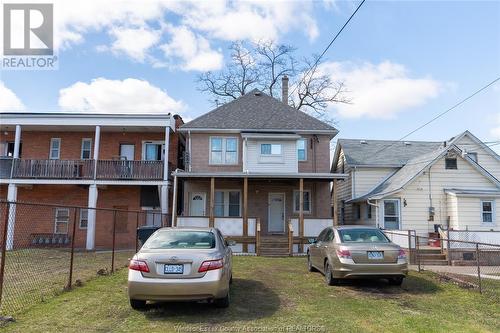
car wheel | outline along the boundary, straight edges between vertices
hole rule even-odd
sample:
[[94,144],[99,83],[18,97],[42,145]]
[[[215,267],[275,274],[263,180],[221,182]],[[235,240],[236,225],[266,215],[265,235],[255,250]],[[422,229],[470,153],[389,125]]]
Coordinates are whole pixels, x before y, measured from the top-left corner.
[[131,307],[135,310],[144,310],[146,307],[146,301],[140,300],[130,299],[130,303]]
[[309,272],[313,272],[318,271],[313,267],[310,256],[308,253],[307,260],[307,267]]
[[338,282],[338,280],[333,278],[333,275],[331,266],[327,261],[325,264],[325,282],[330,286],[336,285]]
[[223,298],[215,299],[214,301],[214,305],[218,308],[226,308],[228,307],[230,303],[230,300],[229,291],[226,296]]
[[393,278],[389,278],[388,280],[390,285],[399,286],[401,286],[403,282],[404,278],[405,277],[395,277]]

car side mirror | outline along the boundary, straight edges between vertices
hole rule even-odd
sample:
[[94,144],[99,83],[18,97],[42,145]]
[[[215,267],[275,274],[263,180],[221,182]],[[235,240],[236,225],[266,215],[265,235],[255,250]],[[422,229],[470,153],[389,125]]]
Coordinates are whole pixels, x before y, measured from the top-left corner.
[[236,241],[232,240],[226,240],[225,243],[226,241],[226,246],[234,246],[236,245]]
[[317,243],[317,240],[314,238],[309,238],[308,240],[309,244],[313,244]]

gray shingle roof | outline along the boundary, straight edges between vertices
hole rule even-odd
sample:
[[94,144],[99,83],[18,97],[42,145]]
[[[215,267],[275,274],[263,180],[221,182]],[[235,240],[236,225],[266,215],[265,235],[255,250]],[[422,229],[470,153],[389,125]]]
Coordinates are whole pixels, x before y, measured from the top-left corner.
[[256,88],[243,96],[233,101],[227,103],[183,125],[180,129],[231,129],[254,130],[287,130],[328,131],[335,135],[338,131],[333,127],[268,95],[263,93]]
[[361,165],[386,166],[403,166],[411,159],[431,152],[439,148],[442,144],[442,142],[406,141],[373,140],[351,139],[339,139],[338,143],[343,150],[347,164],[351,166]]

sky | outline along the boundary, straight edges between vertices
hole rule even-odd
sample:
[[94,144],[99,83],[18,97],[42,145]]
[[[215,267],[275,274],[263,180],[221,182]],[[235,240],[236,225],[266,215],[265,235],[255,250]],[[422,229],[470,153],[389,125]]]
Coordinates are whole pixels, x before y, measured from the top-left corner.
[[[197,80],[199,74],[207,71],[218,72],[229,60],[228,46],[237,40],[247,43],[261,39],[268,39],[295,46],[297,58],[321,53],[361,1],[193,1],[97,1],[55,0],[54,5],[54,38],[59,61],[58,69],[50,71],[17,71],[5,70],[0,73],[0,112],[17,111],[40,112],[80,111],[87,112],[169,112],[179,114],[188,121],[214,108],[207,95],[199,91]],[[324,56],[321,69],[334,80],[345,82],[351,104],[332,104],[328,106],[328,115],[335,120],[340,133],[336,138],[398,139],[500,76],[500,1],[385,1],[367,0],[347,27]],[[407,140],[445,140],[467,129],[484,141],[492,143],[495,150],[500,151],[500,106],[500,83],[497,83],[449,113],[407,138]]]

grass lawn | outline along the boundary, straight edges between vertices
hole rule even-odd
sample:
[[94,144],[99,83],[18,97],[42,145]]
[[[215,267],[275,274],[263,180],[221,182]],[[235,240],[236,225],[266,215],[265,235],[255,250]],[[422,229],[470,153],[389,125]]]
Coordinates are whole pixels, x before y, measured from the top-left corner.
[[16,321],[1,329],[5,332],[180,332],[236,331],[230,327],[238,327],[241,331],[278,332],[280,328],[285,332],[309,328],[313,332],[500,332],[500,303],[498,299],[481,295],[475,291],[465,290],[446,282],[439,282],[434,274],[412,272],[401,287],[390,286],[384,281],[347,283],[340,286],[328,287],[319,273],[307,273],[305,258],[234,257],[234,281],[231,293],[232,303],[228,309],[217,309],[207,304],[183,303],[151,304],[148,310],[143,313],[130,309],[126,293],[126,268],[111,276],[100,277],[71,292],[65,293],[30,308],[16,316]]

